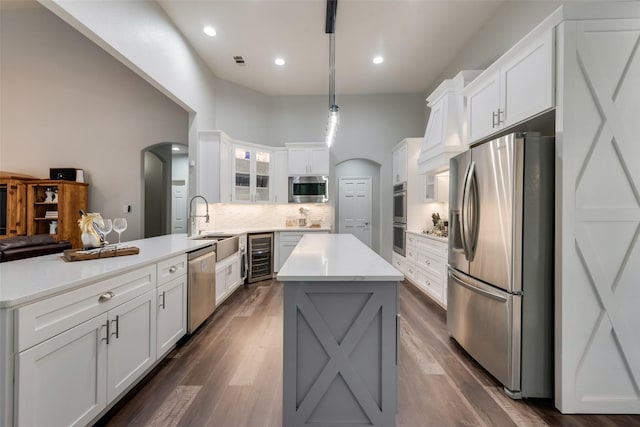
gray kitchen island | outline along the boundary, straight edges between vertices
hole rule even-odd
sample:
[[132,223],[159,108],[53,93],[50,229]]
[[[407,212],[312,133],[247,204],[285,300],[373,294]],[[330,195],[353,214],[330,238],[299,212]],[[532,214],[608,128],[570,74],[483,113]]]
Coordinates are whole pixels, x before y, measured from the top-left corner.
[[394,426],[397,406],[397,372],[399,325],[398,283],[403,279],[403,275],[351,234],[304,235],[278,274],[278,280],[284,282],[283,421],[285,427],[314,425],[333,426],[353,425]]

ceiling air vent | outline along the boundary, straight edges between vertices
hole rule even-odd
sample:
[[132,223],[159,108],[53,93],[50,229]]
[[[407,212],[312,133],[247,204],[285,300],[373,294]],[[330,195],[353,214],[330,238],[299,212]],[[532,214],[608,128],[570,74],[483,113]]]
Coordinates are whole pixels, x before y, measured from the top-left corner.
[[238,66],[246,66],[246,63],[243,57],[239,55],[237,56],[233,56],[233,58],[235,62]]

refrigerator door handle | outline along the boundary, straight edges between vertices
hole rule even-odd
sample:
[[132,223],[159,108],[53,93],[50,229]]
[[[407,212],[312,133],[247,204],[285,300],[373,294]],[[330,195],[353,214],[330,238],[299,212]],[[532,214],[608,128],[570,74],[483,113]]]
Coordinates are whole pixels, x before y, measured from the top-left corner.
[[468,261],[472,261],[472,256],[470,244],[471,244],[471,233],[469,221],[470,210],[469,209],[473,171],[475,170],[475,162],[471,161],[465,174],[462,199],[461,210],[460,217],[461,215],[461,241],[465,255],[465,257]]
[[461,285],[474,292],[485,296],[501,302],[507,302],[507,297],[500,293],[491,291],[487,289],[480,288],[474,285],[460,276],[450,269],[448,272],[449,277],[454,280]]
[[469,262],[474,260],[478,241],[479,223],[479,218],[480,210],[478,192],[478,186],[475,162],[472,162],[469,173],[469,179],[470,183],[469,190],[470,193],[469,198],[471,208],[470,211],[470,224],[468,224],[469,230],[468,248],[469,256]]

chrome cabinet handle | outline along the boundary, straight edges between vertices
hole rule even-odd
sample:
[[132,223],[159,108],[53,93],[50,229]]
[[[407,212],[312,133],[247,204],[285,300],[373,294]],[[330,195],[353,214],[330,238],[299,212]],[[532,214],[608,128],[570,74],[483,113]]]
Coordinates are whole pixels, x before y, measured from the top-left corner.
[[[506,111],[498,109],[498,125],[499,125],[505,122],[504,116]],[[501,120],[501,116],[502,114],[502,118]]]
[[499,125],[499,109],[498,112],[492,112],[492,128],[494,128]]
[[162,302],[160,306],[160,308],[165,309],[166,307],[165,303],[166,301],[166,293],[164,290],[160,296],[162,297]]
[[106,302],[110,300],[114,297],[114,293],[111,291],[110,291],[100,295],[99,300],[99,302]]
[[117,314],[115,320],[112,320],[112,322],[115,322],[115,332],[113,333],[111,333],[111,335],[115,335],[116,339],[120,338],[119,337],[119,317]]
[[171,266],[173,267],[170,267],[168,271],[170,272],[168,273],[175,273],[177,271],[177,267],[175,266]]

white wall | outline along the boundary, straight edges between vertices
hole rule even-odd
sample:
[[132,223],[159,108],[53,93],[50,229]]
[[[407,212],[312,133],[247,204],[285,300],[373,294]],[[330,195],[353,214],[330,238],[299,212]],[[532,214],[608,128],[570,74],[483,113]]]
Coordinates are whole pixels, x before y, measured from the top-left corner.
[[[129,228],[122,237],[127,240],[141,237],[141,148],[166,141],[187,143],[188,113],[155,89],[130,70],[47,10],[35,3],[24,7],[3,8],[0,18],[0,86],[2,94],[0,101],[0,169],[29,174],[48,179],[50,167],[71,167],[84,169],[89,184],[89,210],[102,212],[104,217],[128,216]],[[124,204],[132,205],[132,212],[126,216],[121,210]]]

